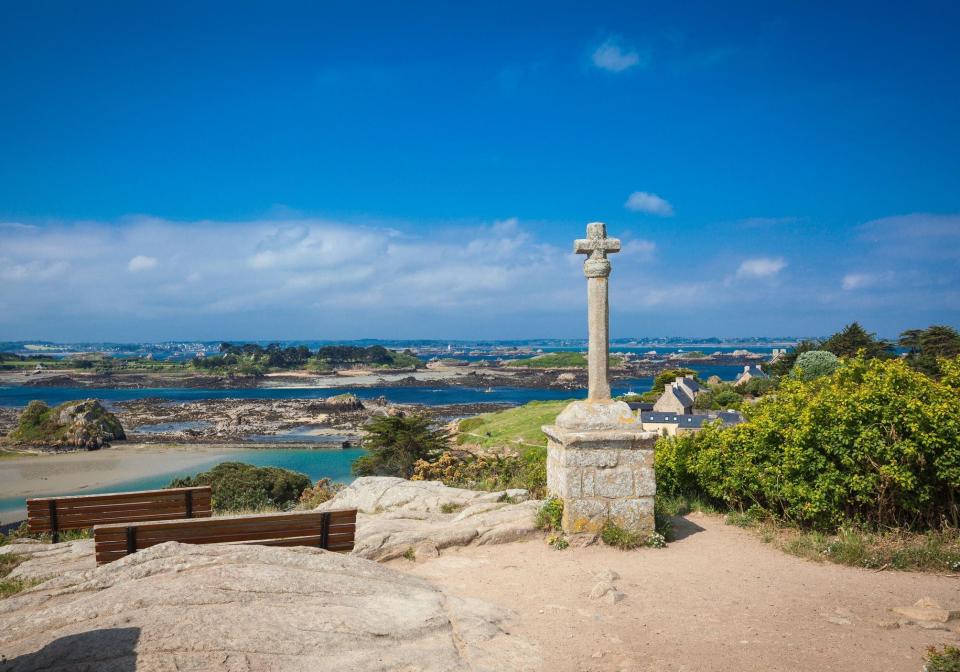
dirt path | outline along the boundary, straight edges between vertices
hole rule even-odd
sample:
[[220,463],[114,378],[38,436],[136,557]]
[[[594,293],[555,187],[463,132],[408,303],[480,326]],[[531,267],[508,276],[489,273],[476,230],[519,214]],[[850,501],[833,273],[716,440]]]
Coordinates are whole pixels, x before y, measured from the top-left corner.
[[[521,615],[514,632],[541,645],[545,671],[728,671],[732,672],[790,670],[920,671],[927,646],[958,641],[960,622],[952,621],[950,631],[925,630],[913,625],[891,628],[898,618],[888,610],[930,596],[948,608],[960,609],[960,579],[915,573],[875,572],[800,560],[767,546],[749,532],[725,525],[720,518],[694,514],[677,525],[681,538],[662,550],[647,549],[624,553],[604,546],[556,551],[540,540],[503,545],[452,549],[426,562],[394,561],[392,566],[433,579],[458,595],[479,598],[515,609]],[[589,598],[595,572],[610,568],[622,576],[615,584],[627,596],[615,605]]]

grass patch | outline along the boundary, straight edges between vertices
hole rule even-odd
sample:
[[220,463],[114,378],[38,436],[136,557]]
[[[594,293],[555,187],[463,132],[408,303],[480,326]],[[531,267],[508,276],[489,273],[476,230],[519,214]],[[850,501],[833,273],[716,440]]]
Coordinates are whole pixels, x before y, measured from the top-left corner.
[[458,512],[462,510],[466,505],[448,502],[441,504],[440,509],[441,513],[450,514]]
[[24,561],[24,558],[14,554],[2,554],[0,557],[0,599],[4,599],[40,583],[40,581],[30,579],[8,578],[8,575],[20,564]]
[[821,562],[826,561],[863,568],[955,573],[960,571],[960,530],[954,528],[920,533],[897,529],[884,531],[869,531],[851,527],[842,528],[834,534],[780,527],[771,522],[754,523],[763,541],[774,544],[783,551],[802,558]]
[[19,453],[19,452],[0,449],[0,459],[4,459],[18,457],[23,456],[23,453]]
[[708,500],[696,495],[669,495],[657,493],[656,498],[656,509],[664,515],[673,516],[683,516],[692,512],[711,513],[717,513],[717,508]]
[[474,444],[490,448],[494,447],[523,445],[545,447],[548,440],[539,427],[552,424],[561,411],[569,404],[570,400],[562,401],[534,401],[518,407],[492,413],[487,413],[461,420],[458,427],[457,443],[461,445],[466,444]]
[[626,530],[608,521],[601,530],[601,539],[604,544],[623,550],[630,550],[640,547],[644,542],[644,536],[638,533]]
[[409,561],[415,561],[416,557],[416,553],[413,547],[408,547],[403,553],[402,557]]

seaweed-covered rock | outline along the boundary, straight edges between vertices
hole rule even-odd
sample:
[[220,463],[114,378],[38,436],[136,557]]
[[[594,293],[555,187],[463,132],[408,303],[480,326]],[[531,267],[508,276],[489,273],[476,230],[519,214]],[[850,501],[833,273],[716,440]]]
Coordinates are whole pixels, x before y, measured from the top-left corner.
[[365,408],[361,400],[355,395],[351,393],[346,393],[315,401],[309,405],[309,410],[316,412],[342,412],[363,410]]
[[127,439],[118,418],[95,399],[79,401],[70,401],[51,408],[41,401],[35,400],[30,403],[21,415],[17,425],[7,438],[8,443],[52,450],[76,448],[94,450],[109,445],[109,441]]

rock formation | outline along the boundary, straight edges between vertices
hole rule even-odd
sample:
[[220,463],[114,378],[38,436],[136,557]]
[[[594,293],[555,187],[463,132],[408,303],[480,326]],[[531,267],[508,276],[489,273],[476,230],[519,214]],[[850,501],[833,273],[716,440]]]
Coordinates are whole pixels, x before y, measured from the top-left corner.
[[535,646],[509,634],[510,612],[479,601],[454,598],[425,580],[359,558],[334,554],[317,549],[235,545],[194,546],[167,542],[90,571],[70,573],[0,602],[0,650],[6,658],[0,666],[6,672],[95,670],[99,672],[182,670],[244,671],[325,670],[515,671],[536,669],[539,656]]
[[66,402],[52,409],[40,401],[32,401],[22,413],[17,426],[7,437],[8,443],[50,450],[81,448],[93,450],[109,445],[110,440],[122,440],[126,438],[123,428],[114,414],[108,411],[95,398],[82,401]]
[[490,493],[449,487],[435,481],[411,481],[390,477],[365,477],[357,479],[333,498],[320,506],[317,510],[327,510],[357,508],[358,516],[354,555],[374,560],[383,561],[403,556],[423,558],[437,555],[442,549],[457,546],[505,543],[536,534],[535,517],[540,501],[527,501],[526,490],[510,490]]

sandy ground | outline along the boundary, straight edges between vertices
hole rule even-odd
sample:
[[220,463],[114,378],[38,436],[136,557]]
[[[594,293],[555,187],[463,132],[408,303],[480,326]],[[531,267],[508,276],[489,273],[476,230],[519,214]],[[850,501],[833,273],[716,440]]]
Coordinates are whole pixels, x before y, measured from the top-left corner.
[[[750,532],[727,526],[719,518],[696,514],[678,522],[679,539],[664,549],[623,552],[603,546],[555,551],[541,540],[509,544],[445,550],[440,557],[416,563],[400,559],[389,564],[399,569],[427,577],[449,588],[456,595],[479,598],[512,608],[520,615],[513,633],[537,642],[542,649],[545,671],[792,671],[835,670],[920,672],[926,647],[960,640],[960,621],[951,621],[951,631],[925,630],[913,625],[894,626],[898,617],[889,609],[910,604],[927,595],[949,608],[960,609],[960,579],[919,573],[876,572],[801,560],[766,545]],[[612,569],[622,576],[615,584],[627,596],[615,605],[589,598],[596,571]]]
[[[186,444],[165,445],[149,444],[127,444],[94,451],[8,458],[0,459],[0,498],[50,495],[106,486],[159,473],[187,470],[206,463],[222,455],[243,450],[220,445]],[[1,509],[0,524],[25,518],[25,509]]]

